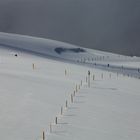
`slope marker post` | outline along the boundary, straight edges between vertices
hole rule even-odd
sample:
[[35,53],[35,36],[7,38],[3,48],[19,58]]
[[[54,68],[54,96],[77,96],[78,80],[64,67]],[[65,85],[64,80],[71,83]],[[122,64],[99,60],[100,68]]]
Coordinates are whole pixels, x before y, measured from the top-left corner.
[[95,75],[93,73],[93,80],[95,80]]
[[61,107],[61,115],[63,115],[63,107]]
[[45,132],[43,130],[43,140],[45,140]]
[[55,120],[55,124],[59,123],[58,122],[58,118],[56,116]]
[[68,107],[68,103],[66,99],[66,109]]
[[111,75],[112,77],[111,72],[109,76],[111,80]]
[[86,77],[86,84],[87,82],[87,75]]
[[78,89],[76,84],[76,92],[78,92]]
[[73,97],[71,93],[71,103],[73,103]]
[[102,72],[101,77],[103,80],[103,74]]
[[67,74],[67,70],[65,68],[65,77]]
[[75,95],[75,89],[74,91],[74,97]]
[[88,71],[88,87],[90,87],[90,71]]
[[32,67],[34,71],[35,68],[35,64],[33,62]]

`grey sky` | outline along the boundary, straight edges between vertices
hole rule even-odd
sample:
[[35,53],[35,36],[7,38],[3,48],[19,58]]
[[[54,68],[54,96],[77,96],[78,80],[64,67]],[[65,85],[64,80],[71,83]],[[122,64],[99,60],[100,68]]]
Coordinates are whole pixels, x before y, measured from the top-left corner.
[[23,34],[42,37],[47,38],[58,40],[91,48],[109,51],[117,52],[119,53],[140,55],[140,0],[0,0],[0,31],[7,32]]

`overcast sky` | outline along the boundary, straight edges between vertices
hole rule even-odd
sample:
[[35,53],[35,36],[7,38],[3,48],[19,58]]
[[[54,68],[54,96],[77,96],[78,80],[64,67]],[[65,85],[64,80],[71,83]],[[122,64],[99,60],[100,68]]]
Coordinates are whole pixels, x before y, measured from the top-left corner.
[[0,31],[5,32],[16,33],[41,37],[53,39],[70,43],[80,45],[86,47],[103,50],[133,55],[140,55],[140,0],[0,0]]

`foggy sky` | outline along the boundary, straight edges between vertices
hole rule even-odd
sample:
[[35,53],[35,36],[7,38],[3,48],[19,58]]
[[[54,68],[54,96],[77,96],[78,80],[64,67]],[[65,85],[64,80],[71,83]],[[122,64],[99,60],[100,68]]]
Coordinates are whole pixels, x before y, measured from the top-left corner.
[[0,0],[0,31],[3,32],[15,33],[53,39],[70,43],[90,48],[115,52],[118,53],[130,55],[140,55],[140,0]]

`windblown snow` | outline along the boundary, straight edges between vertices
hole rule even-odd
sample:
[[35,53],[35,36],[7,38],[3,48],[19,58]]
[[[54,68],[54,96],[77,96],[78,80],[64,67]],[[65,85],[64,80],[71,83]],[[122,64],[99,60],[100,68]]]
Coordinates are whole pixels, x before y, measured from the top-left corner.
[[[140,74],[139,70],[140,66],[140,58],[136,57],[131,57],[115,54],[88,49],[56,41],[12,34],[0,33],[0,139],[3,140],[70,140],[83,140],[87,139],[92,140],[140,140],[140,91]],[[60,53],[55,52],[56,48],[59,48]],[[88,71],[90,71],[90,76],[88,75]]]

